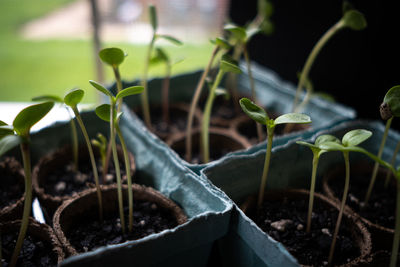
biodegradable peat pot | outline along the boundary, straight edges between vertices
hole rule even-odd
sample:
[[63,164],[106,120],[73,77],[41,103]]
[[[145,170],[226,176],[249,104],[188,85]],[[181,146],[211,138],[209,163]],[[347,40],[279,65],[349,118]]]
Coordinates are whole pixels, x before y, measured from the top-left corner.
[[[239,150],[246,149],[250,147],[250,143],[246,139],[239,135],[232,129],[228,129],[216,127],[209,127],[210,153],[210,161],[218,159],[231,152]],[[181,158],[185,158],[185,148],[186,132],[181,132],[174,135],[166,141],[167,145],[178,154]],[[192,138],[192,164],[199,164],[202,162],[201,157],[200,148],[201,133],[199,128],[195,128],[197,129],[193,129]]]
[[[163,108],[161,104],[153,104],[150,108],[152,123],[151,131],[162,140],[166,141],[173,135],[179,132],[186,131],[187,119],[190,108],[188,104],[182,102],[180,103],[172,103],[169,107],[169,120],[166,122],[164,118],[164,114]],[[202,113],[199,108],[195,109],[193,125],[194,127],[199,126],[202,117]],[[134,108],[136,114],[142,114],[142,110],[139,108]]]
[[5,157],[0,163],[0,175],[1,179],[0,186],[0,197],[1,201],[0,206],[0,223],[5,221],[9,221],[22,218],[24,195],[24,176],[23,169],[21,165],[15,158],[11,157]]
[[[83,144],[79,146],[79,163],[80,172],[76,173],[72,170],[73,165],[71,145],[65,146],[41,157],[39,161],[35,166],[32,175],[32,181],[33,189],[46,213],[50,221],[55,211],[61,203],[81,191],[94,186],[93,176],[87,146]],[[112,174],[110,181],[104,181],[106,184],[115,183],[116,180],[112,160],[110,160],[110,164],[108,174]],[[129,153],[131,167],[131,174],[133,178],[135,171],[135,161],[133,155]],[[121,147],[117,146],[118,155],[120,160],[120,164],[123,163],[123,153]],[[101,183],[103,175],[102,174],[100,161],[97,165],[100,182]],[[95,157],[99,159],[98,149],[94,148]],[[125,174],[125,167],[121,164],[121,175]]]
[[[87,251],[90,243],[84,234],[79,237],[87,243],[86,248],[71,244],[71,238],[74,232],[80,230],[83,225],[88,225],[93,222],[102,225],[112,218],[119,221],[117,186],[115,185],[102,186],[104,222],[98,223],[98,203],[96,190],[94,188],[83,191],[77,196],[64,202],[55,212],[53,222],[56,235],[64,246],[68,255],[75,255]],[[150,234],[165,230],[168,228],[151,230],[144,228],[139,234],[138,228],[145,227],[145,224],[151,224],[155,217],[150,216],[156,210],[174,220],[174,227],[186,222],[187,218],[181,209],[174,202],[167,198],[157,191],[151,188],[134,184],[132,187],[134,200],[134,213],[139,211],[135,210],[139,202],[148,202],[152,205],[157,205],[150,208],[151,212],[144,214],[139,218],[134,217],[134,226],[133,231],[135,239],[140,239]],[[101,240],[107,243],[93,244],[93,249],[108,245],[115,244],[127,241],[124,237],[121,237],[121,232],[113,235],[111,227],[107,225],[109,232],[99,228],[92,231],[95,233],[106,232],[104,236],[110,240]],[[127,199],[127,186],[124,186],[124,199]],[[101,239],[94,236],[93,239]]]
[[[59,241],[55,235],[52,228],[46,224],[41,224],[34,220],[30,219],[27,232],[21,252],[18,261],[19,266],[57,266],[64,258],[64,253]],[[14,250],[16,240],[19,232],[21,221],[19,220],[0,223],[2,256],[8,262]]]
[[[372,239],[374,252],[382,249],[390,251],[392,243],[387,240],[393,240],[395,220],[394,212],[396,208],[396,186],[392,184],[397,182],[392,180],[390,185],[384,189],[384,183],[386,179],[387,171],[379,167],[377,178],[368,205],[363,208],[362,204],[364,200],[370,180],[373,168],[372,162],[363,161],[351,165],[350,170],[351,172],[350,177],[349,196],[346,203],[348,211],[354,213],[370,230]],[[334,167],[326,173],[323,179],[323,190],[328,197],[339,203],[342,196],[340,194],[340,188],[343,187],[345,174],[344,166],[340,165]]]
[[[282,243],[288,250],[299,262],[302,266],[321,266],[326,264],[333,234],[339,209],[338,204],[331,200],[317,193],[315,195],[315,199],[313,211],[313,216],[310,233],[305,232],[308,207],[309,191],[298,189],[287,189],[289,190],[271,191],[267,191],[261,208],[256,210],[248,210],[247,214],[256,222],[259,227],[273,238]],[[338,237],[334,256],[332,264],[336,266],[357,266],[361,263],[366,263],[369,254],[371,250],[371,241],[370,234],[365,226],[347,211],[345,211]]]

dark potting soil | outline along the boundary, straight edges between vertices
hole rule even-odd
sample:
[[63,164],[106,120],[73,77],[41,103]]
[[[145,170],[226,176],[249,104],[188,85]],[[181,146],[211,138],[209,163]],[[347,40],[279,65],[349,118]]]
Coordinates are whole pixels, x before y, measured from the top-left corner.
[[[52,247],[50,243],[38,239],[28,234],[27,235],[24,240],[20,255],[18,256],[17,266],[25,267],[48,266],[57,266],[57,257],[56,253],[52,251]],[[7,267],[15,246],[18,235],[18,230],[13,233],[2,233],[1,237],[2,247],[1,245],[2,250],[3,262],[2,260],[3,267]]]
[[0,209],[1,209],[16,202],[17,200],[21,198],[24,192],[24,186],[23,181],[21,181],[14,175],[13,175],[8,171],[6,169],[0,168],[0,175],[1,179],[0,188]]
[[[392,229],[394,229],[395,221],[396,195],[396,185],[389,185],[386,189],[384,186],[385,177],[379,178],[376,179],[368,205],[364,206],[364,200],[371,177],[364,176],[356,173],[352,173],[350,179],[349,192],[346,204],[352,208],[357,213],[373,223]],[[340,200],[342,197],[342,193],[344,185],[344,174],[341,179],[331,179],[329,184],[334,193]]]
[[[45,182],[41,183],[46,193],[55,196],[71,196],[78,192],[82,191],[95,184],[91,163],[88,161],[79,163],[79,171],[77,172],[73,171],[73,163],[66,164],[63,168],[55,169],[50,173],[47,174]],[[108,169],[108,173],[104,182],[104,184],[110,184],[115,182],[116,180],[115,168],[111,161]],[[96,164],[100,181],[102,183],[102,166],[100,160]],[[125,167],[120,161],[120,167],[121,177],[124,181],[125,175]]]
[[[126,241],[139,239],[151,234],[160,232],[166,229],[171,229],[178,225],[176,220],[171,213],[156,205],[155,203],[139,201],[134,201],[133,212],[133,229],[131,233],[126,229],[126,234],[123,236],[119,216],[117,213],[111,218],[105,218],[101,224],[98,220],[95,220],[96,216],[83,217],[77,225],[73,226],[67,235],[67,237],[72,246],[79,252],[84,252],[93,250],[101,246],[121,243]],[[126,228],[128,227],[128,221],[127,216],[128,212],[125,208],[125,218]]]
[[[277,241],[281,242],[296,259],[303,265],[322,266],[326,265],[336,222],[338,213],[335,209],[320,205],[318,201],[314,202],[311,231],[306,234],[306,221],[308,205],[308,200],[291,200],[286,198],[281,201],[272,201],[264,202],[261,208],[257,211],[257,215],[250,215],[259,227]],[[349,232],[342,221],[336,244],[333,262],[334,265],[344,264],[353,259],[361,255],[357,245],[353,242]]]

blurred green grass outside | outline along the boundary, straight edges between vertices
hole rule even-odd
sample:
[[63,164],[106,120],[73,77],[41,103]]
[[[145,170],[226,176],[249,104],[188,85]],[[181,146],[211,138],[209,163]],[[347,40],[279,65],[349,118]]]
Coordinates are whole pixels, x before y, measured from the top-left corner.
[[[86,93],[83,101],[87,103],[94,102],[98,99],[98,93],[89,85],[88,80],[96,80],[92,47],[92,42],[83,40],[26,40],[18,35],[18,28],[31,19],[39,17],[72,0],[37,0],[33,1],[27,0],[1,0],[0,5],[0,101],[30,101],[32,97],[47,94],[62,96],[70,89],[76,87],[84,89]],[[164,47],[173,59],[185,58],[185,60],[173,67],[173,74],[183,73],[204,67],[211,53],[212,47],[209,43],[196,45],[186,44],[180,47],[170,46]],[[122,78],[126,80],[132,80],[142,77],[144,57],[147,48],[143,45],[135,45],[127,43],[104,43],[103,47],[117,46],[125,51],[128,55],[120,69]],[[151,68],[150,76],[160,76],[164,74],[165,69],[162,65]],[[112,82],[112,71],[105,66],[107,83]]]

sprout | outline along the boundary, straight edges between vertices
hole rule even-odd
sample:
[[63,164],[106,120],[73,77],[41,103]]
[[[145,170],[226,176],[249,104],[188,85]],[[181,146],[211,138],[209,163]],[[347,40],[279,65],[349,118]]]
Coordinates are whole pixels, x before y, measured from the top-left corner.
[[311,120],[309,116],[304,114],[294,113],[285,114],[278,117],[274,120],[269,118],[265,110],[254,103],[250,100],[246,98],[242,98],[240,101],[240,105],[243,111],[252,119],[261,124],[266,126],[267,132],[267,145],[266,154],[259,192],[258,197],[257,206],[260,207],[264,198],[264,193],[267,181],[268,174],[271,155],[272,144],[273,140],[274,132],[276,125],[289,123],[298,123],[302,124],[307,123],[311,123]]
[[148,47],[147,54],[145,60],[144,71],[142,81],[142,86],[144,87],[144,91],[141,95],[143,114],[146,125],[150,128],[151,126],[151,121],[148,96],[147,87],[148,70],[154,45],[157,39],[163,39],[173,44],[178,45],[182,45],[181,41],[171,36],[167,35],[157,34],[158,22],[156,9],[154,5],[149,5],[149,13],[150,21],[152,28],[152,37]]
[[0,156],[19,144],[21,151],[23,161],[25,177],[25,196],[22,220],[15,248],[10,261],[10,266],[15,266],[22,247],[28,226],[30,211],[31,213],[32,193],[31,164],[30,155],[30,131],[33,125],[34,125],[44,117],[54,106],[54,102],[46,102],[29,106],[18,113],[13,122],[12,125],[8,125],[4,122],[0,120]]
[[[76,126],[74,119],[70,112],[70,111],[67,106],[65,106],[70,116],[71,139],[72,145],[73,158],[74,166],[74,172],[78,171],[79,164],[78,147],[78,138]],[[64,104],[64,103],[63,99],[57,96],[49,95],[44,95],[42,96],[36,97],[31,100],[34,101],[51,101],[56,103],[60,103]]]
[[367,24],[366,20],[363,14],[351,8],[346,4],[345,4],[342,18],[327,31],[318,41],[313,48],[309,55],[301,72],[301,75],[297,87],[292,109],[293,112],[299,112],[298,100],[301,91],[306,81],[306,79],[309,75],[310,70],[316,58],[320,51],[333,36],[341,30],[347,28],[354,30],[361,30],[366,28]]
[[237,65],[237,63],[231,59],[228,55],[224,55],[220,62],[220,67],[212,87],[210,90],[206,103],[203,116],[201,132],[201,141],[202,139],[201,146],[202,144],[203,162],[205,163],[209,162],[210,157],[209,154],[209,126],[212,108],[216,90],[218,87],[225,73],[232,72],[239,73],[241,72]]
[[116,132],[120,140],[123,151],[124,158],[127,177],[128,191],[129,215],[129,220],[128,229],[131,233],[133,226],[133,201],[132,184],[130,170],[130,163],[127,148],[121,131],[118,123],[123,113],[117,113],[117,102],[122,101],[124,97],[141,93],[145,89],[141,86],[135,86],[123,89],[114,97],[105,87],[91,80],[90,84],[98,90],[108,96],[111,104],[105,104],[101,105],[96,108],[96,115],[103,120],[110,123],[110,139],[117,179],[119,212],[122,230],[125,234],[125,222],[123,210],[123,202],[121,177],[115,139],[115,134]]
[[80,127],[86,143],[88,150],[92,167],[96,187],[98,202],[99,204],[98,209],[100,222],[103,220],[103,215],[102,196],[100,187],[99,182],[98,172],[97,170],[96,163],[93,151],[89,137],[85,126],[80,115],[77,105],[80,103],[84,95],[84,91],[80,89],[72,89],[65,95],[64,99],[64,103],[71,108],[74,113]]
[[107,140],[105,136],[100,133],[97,134],[97,139],[92,139],[91,141],[92,145],[98,148],[101,160],[102,165],[103,177],[103,184],[104,182],[104,177],[106,176],[107,154]]
[[316,180],[317,169],[319,161],[320,156],[324,153],[328,151],[327,150],[321,149],[319,146],[325,142],[340,142],[337,138],[331,135],[321,135],[316,139],[315,144],[308,143],[303,141],[298,141],[295,143],[309,147],[313,153],[312,170],[310,189],[309,203],[307,219],[307,223],[306,232],[309,233],[311,229],[311,222],[313,207],[314,196]]
[[208,73],[212,66],[216,56],[219,51],[229,50],[231,47],[227,41],[222,38],[217,38],[211,42],[215,45],[208,63],[202,74],[202,75],[198,83],[191,101],[190,109],[188,115],[186,133],[186,140],[185,145],[186,151],[185,156],[187,161],[190,162],[192,157],[192,129],[194,117],[195,110],[199,100],[201,92],[207,77]]

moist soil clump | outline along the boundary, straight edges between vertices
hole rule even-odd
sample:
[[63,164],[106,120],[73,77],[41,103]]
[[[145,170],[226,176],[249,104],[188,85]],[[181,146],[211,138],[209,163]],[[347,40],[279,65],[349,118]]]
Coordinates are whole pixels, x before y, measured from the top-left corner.
[[[370,176],[360,175],[362,174],[352,173],[350,181],[349,192],[346,204],[354,211],[371,222],[385,227],[390,229],[394,229],[395,223],[396,195],[396,186],[388,184],[387,188],[384,187],[385,177],[377,177],[367,206],[364,205],[364,200],[370,180]],[[329,184],[337,197],[341,199],[342,195],[342,191],[344,183],[344,179],[330,179]]]
[[105,218],[103,222],[96,220],[97,216],[87,216],[82,218],[77,225],[71,227],[69,233],[66,233],[70,243],[79,253],[90,251],[102,246],[116,244],[131,240],[139,239],[151,234],[160,232],[164,230],[176,227],[178,224],[173,215],[169,211],[165,210],[154,203],[147,201],[134,201],[133,210],[133,229],[131,233],[128,232],[128,221],[127,216],[129,210],[125,209],[126,234],[123,236],[120,221],[117,211],[114,217]]
[[[303,265],[322,266],[327,265],[328,255],[337,218],[338,211],[332,207],[328,207],[317,202],[314,203],[311,229],[310,233],[306,233],[306,221],[308,205],[308,200],[302,200],[298,199],[292,200],[285,197],[283,200],[265,201],[257,212],[257,215],[253,214],[250,215],[260,228],[276,240],[282,243],[295,258]],[[350,232],[347,230],[345,225],[342,221],[336,245],[333,261],[333,265],[339,265],[344,264],[359,256],[360,252],[358,247],[352,240]]]
[[16,163],[11,161],[7,161],[0,165],[0,175],[1,179],[0,188],[0,210],[5,207],[14,204],[17,200],[21,198],[24,192],[24,183],[22,175],[16,175],[14,169],[17,168]]
[[[57,266],[57,255],[53,252],[51,244],[35,238],[28,234],[27,234],[24,240],[20,255],[18,256],[17,266],[31,267],[42,266]],[[1,235],[2,249],[3,257],[2,266],[5,267],[9,266],[8,262],[10,259],[16,244],[16,242],[18,235],[18,231],[12,233],[4,233]],[[3,260],[7,259],[8,261]]]

